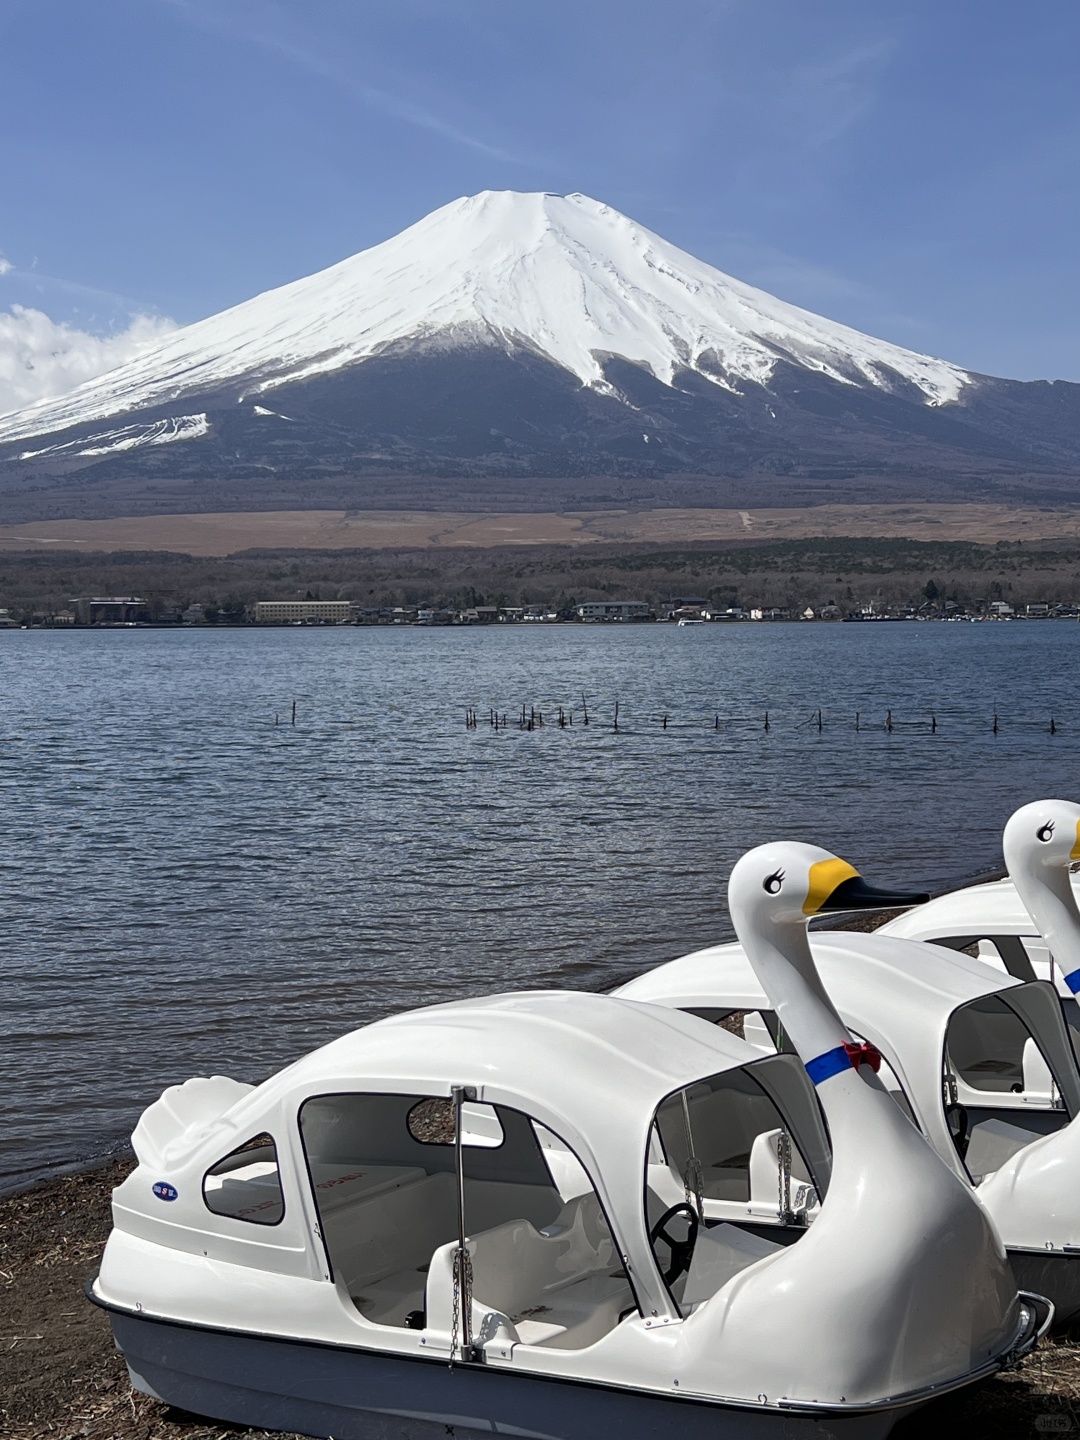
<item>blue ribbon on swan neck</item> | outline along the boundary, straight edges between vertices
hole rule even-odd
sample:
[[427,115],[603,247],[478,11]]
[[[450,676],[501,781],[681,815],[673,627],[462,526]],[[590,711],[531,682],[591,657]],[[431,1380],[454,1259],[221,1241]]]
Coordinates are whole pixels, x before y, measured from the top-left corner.
[[852,1068],[852,1061],[846,1046],[842,1044],[818,1056],[806,1063],[805,1068],[810,1079],[816,1086],[847,1068]]

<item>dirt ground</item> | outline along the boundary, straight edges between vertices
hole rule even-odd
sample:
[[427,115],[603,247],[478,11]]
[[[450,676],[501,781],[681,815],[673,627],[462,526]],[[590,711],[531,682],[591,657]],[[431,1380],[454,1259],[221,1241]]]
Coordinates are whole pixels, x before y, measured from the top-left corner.
[[[134,1163],[129,1159],[90,1173],[66,1177],[0,1202],[0,1433],[4,1440],[188,1440],[263,1440],[267,1432],[246,1430],[182,1413],[131,1391],[122,1360],[113,1347],[106,1314],[86,1301],[83,1288],[96,1269],[109,1226],[109,1193]],[[1018,1372],[995,1378],[933,1404],[895,1429],[896,1440],[922,1440],[932,1425],[952,1440],[1015,1440],[1019,1436],[1080,1428],[1080,1335],[1079,1331],[1045,1344]]]
[[531,513],[314,510],[179,514],[91,520],[64,519],[0,526],[0,550],[68,549],[83,552],[170,552],[201,556],[223,556],[254,548],[326,550],[571,545],[618,542],[676,544],[693,542],[798,539],[839,536],[985,543],[1080,539],[1080,509],[982,504],[879,504],[871,505],[824,505],[800,509],[661,509]]

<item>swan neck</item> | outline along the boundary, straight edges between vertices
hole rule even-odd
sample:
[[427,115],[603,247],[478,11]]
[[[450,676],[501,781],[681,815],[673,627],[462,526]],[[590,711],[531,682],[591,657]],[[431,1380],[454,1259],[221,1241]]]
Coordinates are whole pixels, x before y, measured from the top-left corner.
[[1008,867],[1018,894],[1041,936],[1047,943],[1055,962],[1070,981],[1070,989],[1080,990],[1080,913],[1067,869],[1063,866],[1036,866],[1029,864]]
[[851,1041],[851,1037],[828,996],[819,976],[811,950],[805,923],[773,923],[753,927],[750,935],[741,938],[749,961],[783,1028],[806,1066],[811,1066],[814,1061]]

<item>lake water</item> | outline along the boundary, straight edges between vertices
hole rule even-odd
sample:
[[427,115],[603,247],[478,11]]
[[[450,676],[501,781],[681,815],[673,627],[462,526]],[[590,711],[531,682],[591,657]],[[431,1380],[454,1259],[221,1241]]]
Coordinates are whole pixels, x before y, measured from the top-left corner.
[[[471,993],[534,986],[597,988],[728,934],[725,877],[742,850],[768,839],[794,836],[834,848],[882,885],[943,887],[1000,864],[1000,828],[1015,805],[1042,796],[1080,793],[1080,723],[1075,704],[1080,624],[951,624],[495,627],[478,629],[156,630],[0,633],[0,784],[3,802],[0,1063],[4,1093],[0,1189],[115,1145],[165,1086],[202,1072],[255,1080],[347,1029],[399,1009]],[[493,732],[486,722],[489,706],[514,717],[523,704],[544,711],[544,728]],[[573,727],[553,725],[560,704],[573,712]],[[465,728],[466,706],[480,711],[479,727]]]

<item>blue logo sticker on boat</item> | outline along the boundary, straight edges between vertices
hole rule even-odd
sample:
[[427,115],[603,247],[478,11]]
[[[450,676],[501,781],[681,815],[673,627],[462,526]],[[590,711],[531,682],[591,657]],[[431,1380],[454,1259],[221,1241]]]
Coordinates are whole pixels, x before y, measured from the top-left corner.
[[175,1187],[166,1182],[156,1182],[152,1188],[154,1195],[158,1198],[164,1201],[175,1201],[178,1197],[178,1192]]

